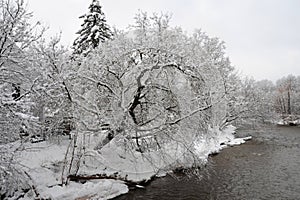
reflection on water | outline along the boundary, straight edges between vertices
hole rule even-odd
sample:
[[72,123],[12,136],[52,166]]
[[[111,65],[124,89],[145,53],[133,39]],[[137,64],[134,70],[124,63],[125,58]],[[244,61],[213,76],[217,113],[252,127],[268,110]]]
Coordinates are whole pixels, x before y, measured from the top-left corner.
[[217,199],[227,200],[244,199],[273,199],[288,199],[293,200],[300,199],[300,128],[294,127],[272,127],[264,131],[243,130],[239,132],[240,135],[251,134],[254,139],[242,145],[224,149],[221,153],[209,159],[208,172],[204,173],[202,179],[182,177],[179,176],[175,178],[170,176],[157,179],[152,182],[144,189],[139,189],[131,191],[130,193],[117,198],[118,200],[133,199],[139,199],[180,200],[197,200],[202,199],[206,200]]

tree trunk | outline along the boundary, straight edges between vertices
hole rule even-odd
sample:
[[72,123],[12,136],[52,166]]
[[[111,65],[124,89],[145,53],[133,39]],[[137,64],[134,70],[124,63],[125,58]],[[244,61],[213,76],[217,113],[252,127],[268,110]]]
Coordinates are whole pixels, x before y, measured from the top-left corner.
[[291,112],[291,104],[290,100],[291,102],[290,93],[290,88],[288,88],[287,95],[287,114],[289,114],[290,116]]

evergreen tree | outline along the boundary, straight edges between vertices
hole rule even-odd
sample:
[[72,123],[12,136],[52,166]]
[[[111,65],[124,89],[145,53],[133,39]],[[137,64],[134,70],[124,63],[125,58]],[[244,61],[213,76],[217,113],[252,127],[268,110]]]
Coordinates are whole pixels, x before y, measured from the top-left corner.
[[85,20],[81,26],[81,29],[75,34],[79,34],[78,38],[76,39],[75,40],[73,44],[74,54],[82,54],[86,56],[90,51],[98,46],[100,42],[104,42],[106,40],[111,38],[112,37],[112,33],[109,27],[106,23],[105,15],[102,11],[101,7],[98,0],[92,0],[92,2],[90,6],[89,7],[89,12],[82,16],[78,18],[81,18]]

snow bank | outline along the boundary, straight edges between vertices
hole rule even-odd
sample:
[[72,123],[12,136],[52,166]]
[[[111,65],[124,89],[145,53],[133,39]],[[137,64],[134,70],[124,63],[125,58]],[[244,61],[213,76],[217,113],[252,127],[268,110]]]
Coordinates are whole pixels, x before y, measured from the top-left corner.
[[231,125],[229,126],[228,126],[224,129],[222,131],[217,128],[209,128],[209,133],[207,137],[199,140],[195,141],[195,147],[197,155],[207,162],[208,155],[220,152],[223,148],[225,148],[229,146],[239,145],[252,138],[251,136],[243,138],[236,138],[235,139],[234,134],[237,128]]
[[92,199],[99,200],[113,198],[117,196],[128,192],[128,188],[123,182],[115,180],[107,179],[103,179],[105,180],[96,180],[87,182],[83,184],[74,182],[69,182],[71,183],[66,186],[62,187],[60,186],[56,186],[49,188],[45,189],[43,192],[43,196],[54,200],[60,200],[62,199],[67,200],[80,199],[78,198],[87,199]]
[[[62,165],[68,145],[70,141],[66,138],[58,144],[54,144],[49,142],[31,143],[24,143],[21,149],[15,153],[15,159],[16,167],[24,171],[27,175],[28,181],[31,186],[34,186],[35,193],[39,194],[39,198],[44,199],[63,200],[84,199],[109,199],[128,192],[128,188],[123,181],[108,179],[95,180],[82,183],[71,182],[66,186],[60,186],[62,170]],[[25,194],[23,198],[19,194],[7,199],[17,199],[29,200],[30,199],[35,199],[35,195],[32,191]],[[15,143],[12,148],[10,144],[6,144],[14,151],[16,151],[15,146],[20,146],[20,143]]]
[[285,126],[300,126],[300,116],[294,115],[287,115],[289,116],[286,116],[282,119],[281,119],[275,123],[278,125]]
[[118,143],[118,141],[113,140],[99,151],[89,151],[89,152],[85,159],[85,163],[79,170],[78,174],[88,176],[95,174],[105,174],[109,176],[121,177],[129,181],[136,182],[146,181],[150,179],[157,174],[163,174],[160,170],[168,168],[168,166],[172,165],[181,155],[182,150],[179,147],[170,145],[158,151],[149,152],[141,153],[137,151],[132,151],[124,149],[123,146]]
[[[54,144],[49,142],[31,143],[25,143],[22,150],[16,154],[15,159],[22,170],[26,171],[31,183],[41,198],[62,199],[109,199],[129,191],[126,184],[120,180],[106,179],[99,179],[87,181],[83,183],[71,182],[66,186],[61,186],[62,167],[64,162],[65,154],[68,145],[70,141],[66,138],[58,144]],[[137,151],[131,151],[118,143],[120,142],[114,139],[98,151],[93,149],[98,145],[97,141],[99,136],[95,135],[88,136],[90,143],[86,145],[88,148],[85,153],[84,160],[81,160],[80,167],[77,175],[84,176],[90,176],[101,175],[107,177],[129,181],[137,182],[150,180],[154,176],[164,176],[171,165],[174,169],[177,163],[190,162],[189,157],[186,157],[181,146],[171,143],[163,149],[157,151],[141,153]],[[209,155],[218,152],[225,147],[240,144],[251,138],[234,138],[235,127],[229,126],[221,131],[216,128],[209,129],[209,133],[202,137],[192,142],[191,146],[200,160],[206,162]],[[23,199],[33,199],[33,193],[27,193]]]
[[[89,176],[95,174],[105,174],[109,176],[121,177],[134,182],[138,182],[150,180],[154,176],[161,176],[168,172],[171,165],[173,169],[178,162],[178,167],[182,167],[181,163],[186,163],[186,166],[191,166],[195,162],[185,155],[186,150],[175,142],[158,151],[141,153],[137,151],[126,151],[121,144],[119,144],[117,140],[112,140],[109,144],[105,146],[99,151],[89,151],[85,159],[85,164],[81,166],[78,174],[85,176]],[[191,145],[191,150],[195,150],[194,154],[205,163],[209,155],[215,153],[228,146],[238,145],[243,143],[247,140],[251,139],[251,137],[241,138],[235,138],[234,135],[236,128],[233,126],[229,126],[221,131],[217,128],[210,128],[209,133],[195,141]]]

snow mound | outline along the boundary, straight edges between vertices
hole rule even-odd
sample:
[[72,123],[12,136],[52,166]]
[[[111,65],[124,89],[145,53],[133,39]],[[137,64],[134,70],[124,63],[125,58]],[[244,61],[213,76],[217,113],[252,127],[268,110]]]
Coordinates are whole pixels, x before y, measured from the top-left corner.
[[87,182],[83,184],[74,182],[69,182],[71,183],[66,186],[62,187],[60,186],[56,186],[51,188],[47,188],[44,192],[44,196],[54,200],[62,200],[60,199],[68,200],[79,199],[100,200],[109,199],[128,192],[128,188],[123,182],[114,180],[106,179],[102,179],[104,180],[97,180]]

